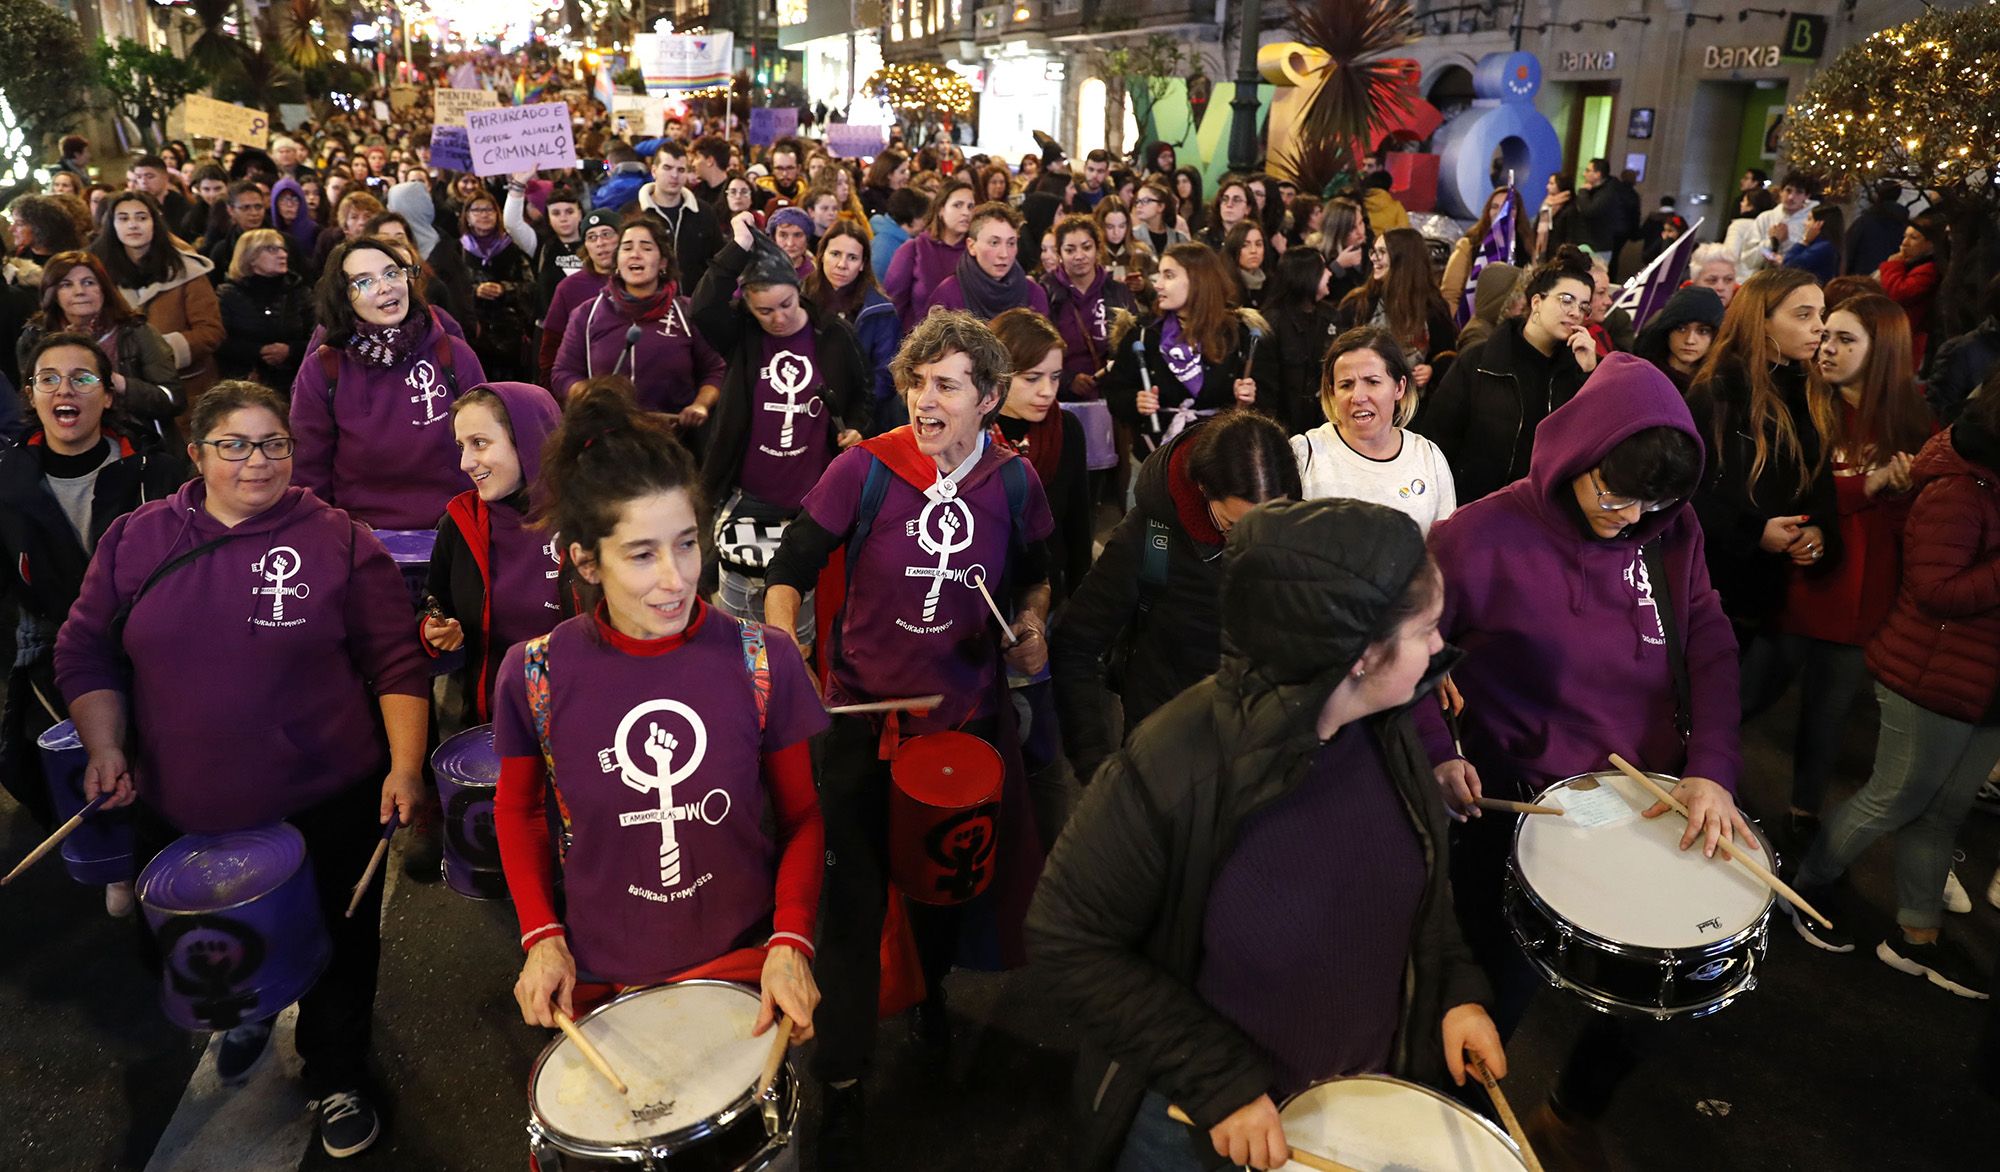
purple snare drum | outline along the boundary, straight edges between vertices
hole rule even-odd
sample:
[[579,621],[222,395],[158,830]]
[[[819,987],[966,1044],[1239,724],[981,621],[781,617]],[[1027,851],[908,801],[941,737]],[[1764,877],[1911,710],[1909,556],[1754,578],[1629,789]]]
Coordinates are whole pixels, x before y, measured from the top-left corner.
[[1087,470],[1100,471],[1116,467],[1118,459],[1115,440],[1113,419],[1107,404],[1101,400],[1063,402],[1059,405],[1074,416],[1082,427],[1085,440]]
[[149,863],[139,877],[136,893],[164,964],[161,1005],[170,1020],[189,1030],[224,1030],[274,1017],[310,989],[329,963],[331,950],[302,836],[291,825],[281,824],[215,835],[188,835],[171,844]]
[[385,546],[401,572],[411,595],[414,609],[423,610],[428,592],[429,566],[437,534],[432,530],[403,530],[375,529],[374,534]]
[[[95,886],[133,880],[133,834],[127,810],[119,809],[94,812],[64,841],[60,849],[67,870],[75,882]],[[45,775],[58,822],[66,822],[86,806],[81,784],[88,758],[72,722],[65,720],[43,733],[38,740]]]
[[443,870],[447,885],[461,895],[476,899],[501,899],[508,898],[494,822],[494,799],[501,765],[494,744],[493,727],[489,724],[469,728],[442,742],[430,758],[443,812]]

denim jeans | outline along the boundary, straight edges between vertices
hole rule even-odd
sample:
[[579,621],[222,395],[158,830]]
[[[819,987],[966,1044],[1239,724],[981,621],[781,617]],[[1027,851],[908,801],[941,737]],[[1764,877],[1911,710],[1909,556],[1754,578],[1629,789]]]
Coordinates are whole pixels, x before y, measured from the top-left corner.
[[[724,564],[719,568],[718,587],[715,601],[726,612],[737,618],[760,623],[764,621],[764,600],[767,588],[766,578],[740,574]],[[795,620],[795,638],[802,652],[810,654],[815,640],[814,595],[807,592],[802,598]]]
[[[1114,1172],[1201,1172],[1218,1163],[1206,1138],[1187,1126],[1169,1119],[1167,1099],[1157,1091],[1147,1090],[1114,1167]],[[1200,1151],[1194,1146],[1197,1142],[1203,1144]]]
[[1741,664],[1742,716],[1747,721],[1774,704],[1801,671],[1799,712],[1794,740],[1794,776],[1790,803],[1798,809],[1817,816],[1835,766],[1846,722],[1870,682],[1862,647],[1788,634],[1759,636],[1745,649]]
[[1953,843],[1977,792],[2000,754],[2000,725],[1973,725],[1930,711],[1877,682],[1875,689],[1881,709],[1881,731],[1872,775],[1864,788],[1829,814],[1798,874],[1799,886],[1825,885],[1836,879],[1871,845],[1885,833],[1896,832],[1897,922],[1907,929],[1934,929],[1941,925],[1943,886],[1952,862]]

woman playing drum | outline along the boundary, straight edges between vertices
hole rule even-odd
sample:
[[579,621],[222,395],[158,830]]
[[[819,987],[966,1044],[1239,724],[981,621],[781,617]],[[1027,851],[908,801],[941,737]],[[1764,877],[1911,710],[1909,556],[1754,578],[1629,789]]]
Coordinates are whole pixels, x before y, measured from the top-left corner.
[[[810,1036],[818,994],[810,968],[823,839],[806,741],[827,723],[802,660],[789,638],[718,612],[699,598],[702,520],[695,466],[662,417],[638,410],[619,386],[587,382],[572,397],[543,464],[547,524],[560,535],[580,576],[603,596],[596,608],[506,652],[494,697],[495,744],[502,761],[494,814],[506,880],[516,906],[527,957],[514,991],[525,1021],[553,1028],[556,1015],[626,987],[705,977],[762,984],[761,1034],[780,1011],[795,1022],[795,1041]],[[545,809],[551,787],[561,814],[561,841],[553,844]],[[555,912],[555,874],[561,868],[567,915]],[[776,813],[776,840],[760,824],[767,805]]]
[[[1220,670],[1155,712],[1097,774],[1050,858],[1028,924],[1034,959],[1057,998],[1077,1013],[1086,1041],[1077,1079],[1092,1110],[1082,1129],[1078,1166],[1153,1172],[1210,1167],[1206,1147],[1237,1165],[1277,1169],[1290,1158],[1276,1104],[1322,1079],[1371,1071],[1462,1085],[1468,1051],[1502,1074],[1506,1057],[1485,1008],[1487,986],[1458,932],[1444,860],[1448,822],[1407,709],[1445,659],[1437,625],[1444,591],[1415,522],[1382,506],[1340,499],[1263,505],[1235,523],[1229,542],[1221,602],[1226,649]],[[1166,1114],[1177,1104],[1208,1134],[1199,1138]]]
[[[290,482],[293,442],[281,397],[257,384],[225,380],[202,396],[188,421],[199,480],[116,520],[104,534],[56,648],[57,677],[89,756],[84,792],[118,806],[138,797],[136,862],[142,866],[181,833],[220,833],[287,820],[303,835],[333,948],[331,965],[300,1002],[297,1036],[308,1097],[316,1101],[323,1146],[335,1157],[358,1153],[380,1134],[365,1071],[379,950],[380,886],[373,884],[351,918],[342,914],[379,834],[394,813],[407,824],[419,803],[430,680],[410,629],[406,587],[388,553],[367,527]],[[242,1076],[267,1046],[269,1022],[230,1029],[216,1061],[225,1081]]]

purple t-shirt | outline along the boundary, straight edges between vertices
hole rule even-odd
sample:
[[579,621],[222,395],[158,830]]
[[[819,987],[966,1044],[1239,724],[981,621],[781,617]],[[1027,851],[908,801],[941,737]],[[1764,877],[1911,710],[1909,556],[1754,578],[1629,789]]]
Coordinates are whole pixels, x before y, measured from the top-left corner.
[[502,505],[488,509],[490,542],[489,553],[492,631],[488,632],[488,647],[505,648],[547,632],[561,619],[558,584],[559,563],[557,537],[526,526],[524,514],[512,507]]
[[[761,758],[816,734],[829,722],[790,636],[764,627],[771,688],[763,733],[737,620],[705,606],[688,641],[660,655],[635,655],[609,644],[587,614],[555,626],[548,654],[554,781],[569,811],[571,844],[563,865],[568,939],[581,973],[622,984],[653,983],[729,951],[773,912],[778,847],[765,825],[768,794],[762,779]],[[495,691],[495,746],[501,758],[541,756],[526,694],[523,645],[514,645],[503,662]]]
[[1279,1081],[1273,1096],[1281,1098],[1329,1077],[1387,1070],[1399,1020],[1413,927],[1427,876],[1421,847],[1372,731],[1358,723],[1348,725],[1318,750],[1297,788],[1244,819],[1235,846],[1211,885],[1204,916],[1203,957],[1196,984],[1203,999],[1243,1031],[1272,1058]]
[[[998,625],[975,585],[983,578],[1003,609],[1011,610],[1011,600],[1000,595],[1004,571],[1017,548],[1047,538],[1055,525],[1044,492],[1031,467],[1027,467],[1028,497],[1022,515],[1023,533],[1015,534],[1000,465],[1013,456],[990,444],[950,501],[933,501],[897,475],[889,475],[882,505],[851,569],[851,583],[838,621],[840,655],[832,672],[834,704],[939,693],[947,700],[927,717],[903,716],[901,728],[914,733],[954,728],[970,715],[985,715],[992,708],[1001,637]],[[839,455],[805,500],[805,513],[830,533],[849,535],[856,525],[864,483],[875,457],[859,446]]]
[[765,333],[761,340],[759,364],[754,376],[749,439],[738,484],[742,491],[765,502],[788,509],[797,509],[833,459],[834,451],[826,404],[819,393],[824,381],[818,365],[811,324],[782,339]]

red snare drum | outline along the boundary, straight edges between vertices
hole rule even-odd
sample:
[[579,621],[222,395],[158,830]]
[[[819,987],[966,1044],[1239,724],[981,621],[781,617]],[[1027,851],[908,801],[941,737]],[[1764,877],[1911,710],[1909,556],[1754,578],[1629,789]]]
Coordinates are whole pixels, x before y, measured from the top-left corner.
[[891,881],[909,897],[923,903],[941,905],[964,903],[982,893],[992,880],[1004,768],[999,752],[980,738],[958,731],[915,736],[901,746],[891,765],[892,786],[889,798],[889,866]]

